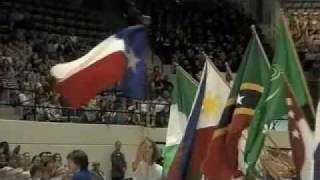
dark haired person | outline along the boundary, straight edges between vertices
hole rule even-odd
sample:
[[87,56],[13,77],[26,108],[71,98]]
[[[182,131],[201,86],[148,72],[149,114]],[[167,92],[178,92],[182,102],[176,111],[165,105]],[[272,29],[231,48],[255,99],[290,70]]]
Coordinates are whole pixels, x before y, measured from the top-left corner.
[[43,176],[46,178],[51,178],[56,176],[56,172],[57,168],[55,162],[55,160],[51,158],[50,159],[42,163],[43,165]]
[[115,150],[112,154],[111,156],[112,168],[111,174],[112,178],[112,180],[123,180],[125,176],[125,172],[127,167],[126,161],[124,155],[121,151],[121,147],[122,145],[120,141],[119,140],[115,142]]
[[32,157],[31,164],[36,165],[41,165],[41,159],[39,155],[36,155]]
[[52,157],[52,153],[50,152],[42,152],[39,154],[41,161],[41,163],[43,163],[50,160]]
[[156,162],[159,158],[159,152],[157,147],[155,143],[149,138],[145,138],[142,142],[139,147],[138,147],[136,160],[133,162],[132,167],[134,173],[134,177],[133,180],[162,180],[162,168],[160,165],[156,164]]
[[91,173],[88,171],[88,167],[89,163],[87,154],[84,151],[80,150],[75,150],[70,153],[69,153],[67,157],[69,170],[73,173],[73,175],[72,180],[94,180],[92,177]]
[[43,177],[42,173],[43,169],[42,166],[38,165],[33,165],[30,170],[30,175],[32,179],[33,180],[38,180],[42,178]]
[[61,168],[63,166],[61,154],[59,153],[55,153],[54,155],[53,153],[52,159],[54,159],[56,163],[57,168]]
[[0,142],[0,154],[4,154],[6,160],[8,163],[10,156],[10,152],[9,143],[7,142]]

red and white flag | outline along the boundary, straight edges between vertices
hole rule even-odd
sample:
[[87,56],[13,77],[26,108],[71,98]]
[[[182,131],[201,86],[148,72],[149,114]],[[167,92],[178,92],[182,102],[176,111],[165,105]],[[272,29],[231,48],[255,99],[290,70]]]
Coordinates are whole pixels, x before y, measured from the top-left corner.
[[58,81],[56,87],[56,91],[64,96],[68,100],[70,107],[77,108],[83,105],[96,96],[96,94],[104,90],[112,88],[117,83],[123,81],[124,93],[128,96],[135,98],[143,98],[144,92],[144,74],[145,69],[144,58],[146,44],[144,38],[145,34],[143,26],[131,26],[109,37],[96,46],[85,55],[73,61],[56,65],[51,69],[51,73]]
[[291,148],[292,146],[292,153],[293,159],[299,179],[304,180],[313,180],[314,174],[314,161],[315,143],[315,139],[314,132],[311,127],[313,127],[311,123],[306,117],[302,109],[298,105],[296,100],[288,84],[287,92],[288,116],[288,126]]

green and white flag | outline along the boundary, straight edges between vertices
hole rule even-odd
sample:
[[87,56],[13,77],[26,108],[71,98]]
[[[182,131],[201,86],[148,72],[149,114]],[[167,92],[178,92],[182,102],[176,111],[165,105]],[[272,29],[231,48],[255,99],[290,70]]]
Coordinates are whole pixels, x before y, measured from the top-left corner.
[[172,95],[172,105],[171,105],[169,121],[167,130],[166,145],[164,152],[164,158],[163,173],[166,177],[171,164],[174,157],[184,134],[185,134],[185,129],[187,125],[187,119],[191,110],[194,98],[196,94],[198,84],[188,73],[184,71],[182,67],[177,66],[176,74],[173,79],[174,89]]

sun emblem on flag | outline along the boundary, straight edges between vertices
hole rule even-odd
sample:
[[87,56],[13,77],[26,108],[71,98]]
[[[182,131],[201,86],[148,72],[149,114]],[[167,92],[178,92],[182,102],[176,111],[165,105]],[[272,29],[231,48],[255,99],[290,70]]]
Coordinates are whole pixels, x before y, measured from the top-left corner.
[[205,97],[203,101],[202,110],[203,114],[206,116],[212,116],[216,115],[218,111],[220,106],[221,106],[221,101],[219,97],[214,95],[215,94],[209,93],[205,96]]

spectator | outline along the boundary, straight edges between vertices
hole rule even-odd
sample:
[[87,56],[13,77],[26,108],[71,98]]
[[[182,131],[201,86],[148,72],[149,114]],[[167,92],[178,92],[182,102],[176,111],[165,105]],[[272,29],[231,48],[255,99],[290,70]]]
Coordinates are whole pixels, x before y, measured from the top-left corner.
[[29,152],[24,152],[26,153],[22,153],[24,154],[22,155],[25,162],[24,161],[25,166],[24,164],[26,170],[28,168],[29,168],[31,164],[31,160],[30,156],[31,156]]
[[52,153],[50,152],[41,152],[39,155],[41,163],[44,163],[50,160],[52,156]]
[[30,170],[30,175],[32,179],[33,180],[39,180],[43,178],[43,170],[42,166],[38,165],[33,165]]
[[21,147],[22,146],[18,145],[13,149],[11,157],[12,156],[16,156],[20,155]]
[[6,162],[9,162],[10,156],[10,150],[9,143],[7,142],[1,142],[0,145],[0,154],[3,154],[5,156]]
[[85,111],[84,115],[86,116],[84,117],[87,122],[91,123],[97,121],[98,117],[97,116],[97,111],[95,110],[99,109],[97,107],[97,103],[96,99],[92,99],[85,108],[85,110],[88,110],[86,111]]
[[41,163],[41,159],[39,155],[35,155],[34,157],[33,155],[32,161],[31,161],[33,165],[40,165]]
[[47,179],[55,177],[57,175],[56,173],[57,169],[55,160],[52,158],[50,158],[50,159],[44,162],[43,163],[43,174],[44,178],[48,178]]
[[0,169],[8,165],[8,162],[5,155],[6,154],[0,153]]
[[121,147],[122,145],[120,141],[119,140],[115,142],[115,149],[111,156],[112,169],[111,172],[112,180],[124,180],[125,174],[127,167],[127,165],[124,154],[121,151]]
[[162,167],[156,163],[159,157],[159,153],[156,145],[151,139],[147,138],[145,138],[139,146],[137,150],[137,155],[135,160],[132,165],[133,173],[134,171],[134,176],[133,180],[161,180],[162,178]]
[[93,180],[92,176],[88,170],[88,167],[89,163],[87,154],[84,151],[80,150],[75,150],[68,154],[67,158],[68,162],[68,166],[70,170],[73,174],[72,180]]
[[167,76],[166,74],[163,78],[161,84],[162,82],[163,87],[162,92],[167,91],[170,93],[170,96],[173,89],[173,85],[169,80],[168,74]]
[[100,168],[100,163],[96,163],[98,162],[92,164],[93,170],[92,168],[91,172],[94,176],[94,180],[102,180],[106,179],[104,177],[104,175]]
[[57,169],[58,168],[62,167],[63,163],[62,165],[62,158],[60,153],[55,153],[55,155],[54,153],[52,157],[55,161]]

